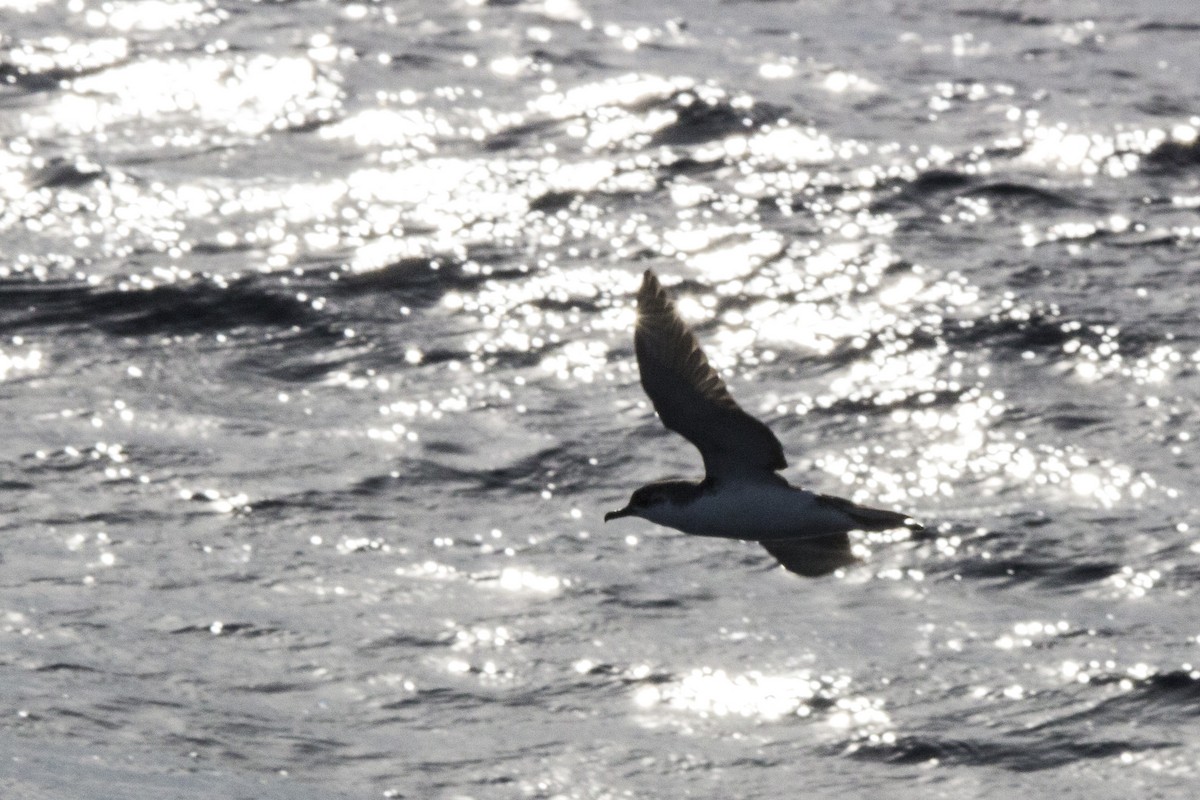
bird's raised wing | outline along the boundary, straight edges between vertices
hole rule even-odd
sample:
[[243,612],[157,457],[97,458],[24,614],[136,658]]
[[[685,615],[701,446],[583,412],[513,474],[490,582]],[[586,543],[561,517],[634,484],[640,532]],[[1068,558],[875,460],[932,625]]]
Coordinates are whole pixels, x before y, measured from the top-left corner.
[[695,335],[679,316],[672,302],[652,271],[647,270],[637,297],[638,315],[635,336],[635,348],[643,387],[664,425],[688,439],[701,453],[708,479],[719,480],[728,476],[743,476],[748,473],[772,473],[787,466],[780,442],[765,424],[748,414],[733,400],[725,384],[708,362]]

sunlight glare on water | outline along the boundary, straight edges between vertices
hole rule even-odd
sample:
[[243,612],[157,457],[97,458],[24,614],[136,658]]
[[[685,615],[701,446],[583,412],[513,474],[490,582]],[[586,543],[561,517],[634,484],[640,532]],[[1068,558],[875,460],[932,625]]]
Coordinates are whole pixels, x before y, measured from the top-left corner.
[[259,56],[231,63],[225,58],[203,57],[185,61],[151,61],[115,67],[95,75],[75,79],[74,92],[43,113],[28,113],[25,122],[29,135],[40,136],[95,134],[145,118],[176,117],[180,123],[168,138],[158,134],[151,138],[152,145],[179,147],[222,138],[222,133],[251,136],[301,123],[312,117],[325,118],[336,105],[337,86],[317,73],[309,59]]
[[854,738],[890,736],[892,724],[880,701],[847,693],[851,682],[847,679],[803,673],[793,676],[763,674],[756,671],[732,675],[721,669],[698,668],[681,675],[676,682],[658,686],[643,686],[635,691],[632,702],[645,713],[660,706],[697,715],[702,718],[745,717],[761,722],[778,722],[788,716],[805,718],[818,714],[823,716],[827,725]]
[[12,376],[38,371],[43,365],[43,354],[41,349],[21,347],[23,343],[18,337],[11,343],[21,350],[10,352],[0,347],[0,382]]
[[[556,797],[813,797],[1188,796],[1196,776],[1198,510],[1194,486],[1200,354],[1194,323],[1198,140],[1194,25],[1167,0],[1112,11],[1071,0],[1047,10],[997,13],[917,2],[898,15],[855,4],[723,3],[715,16],[680,5],[588,3],[233,3],[226,0],[0,0],[0,413],[4,413],[0,694],[13,751],[0,784],[13,797]],[[681,535],[637,520],[601,521],[646,481],[702,472],[696,450],[660,425],[640,384],[632,331],[643,270],[655,270],[742,408],[767,422],[784,447],[791,483],[910,515],[926,528],[851,535],[858,562],[817,580],[786,573],[757,543]]]
[[[217,7],[215,0],[186,0],[182,2],[161,0],[140,0],[136,2],[122,2],[118,0],[107,0],[98,7],[88,8],[83,16],[88,25],[95,28],[108,28],[121,31],[157,31],[181,29],[193,26],[214,25],[229,18],[229,12]],[[71,0],[70,6],[72,11],[78,11],[87,7],[83,0]]]

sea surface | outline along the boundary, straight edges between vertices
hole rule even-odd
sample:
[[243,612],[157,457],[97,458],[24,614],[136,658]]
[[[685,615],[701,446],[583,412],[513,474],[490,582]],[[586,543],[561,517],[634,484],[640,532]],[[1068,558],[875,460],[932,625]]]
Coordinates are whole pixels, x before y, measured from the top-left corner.
[[[1200,80],[1200,19],[1190,3],[1069,0],[467,1],[0,0],[0,796],[22,800],[442,798],[1191,798],[1200,786]],[[778,432],[793,483],[910,513],[928,525],[924,535],[864,539],[865,563],[814,581],[784,572],[755,544],[684,536],[637,520],[601,521],[646,480],[700,472],[698,454],[660,426],[639,387],[632,349],[633,293],[647,267],[661,275],[740,403]]]

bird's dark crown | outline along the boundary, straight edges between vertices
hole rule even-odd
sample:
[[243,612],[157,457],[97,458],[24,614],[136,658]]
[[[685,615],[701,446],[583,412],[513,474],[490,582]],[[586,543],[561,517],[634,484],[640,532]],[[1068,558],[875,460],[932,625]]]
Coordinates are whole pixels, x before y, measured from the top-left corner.
[[629,507],[634,509],[647,508],[663,502],[671,502],[677,504],[686,504],[702,494],[706,486],[705,481],[667,480],[661,480],[644,485],[633,492],[630,499]]
[[623,508],[607,513],[604,518],[606,522],[618,518],[632,516],[645,516],[643,512],[664,503],[679,504],[687,504],[704,493],[710,484],[707,480],[698,482],[678,480],[661,480],[642,486],[633,492],[627,505]]

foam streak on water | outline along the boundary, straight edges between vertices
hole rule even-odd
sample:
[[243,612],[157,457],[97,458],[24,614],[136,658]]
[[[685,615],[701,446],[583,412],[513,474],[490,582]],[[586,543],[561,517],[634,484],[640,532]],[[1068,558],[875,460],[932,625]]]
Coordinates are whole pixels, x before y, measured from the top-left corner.
[[[1195,23],[1167,1],[1109,10],[1081,1],[1015,11],[962,3],[721,4],[718,14],[689,3],[246,3],[0,0],[0,509],[0,792],[6,797],[784,797],[1186,796],[1199,762],[1200,635],[1193,604],[1200,567],[1195,469],[1200,360],[1196,328],[1200,129]],[[632,350],[633,294],[644,268],[657,269],[740,402],[779,432],[796,484],[909,511],[929,525],[924,538],[862,537],[865,564],[813,582],[780,571],[758,547],[600,520],[644,480],[699,470],[694,451],[658,426],[639,388]]]

